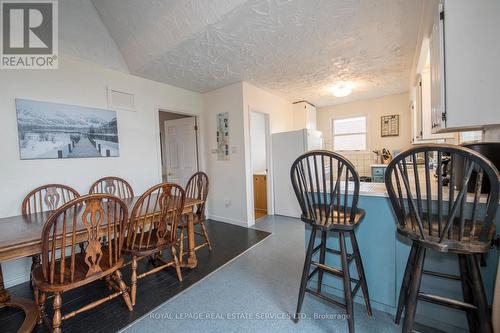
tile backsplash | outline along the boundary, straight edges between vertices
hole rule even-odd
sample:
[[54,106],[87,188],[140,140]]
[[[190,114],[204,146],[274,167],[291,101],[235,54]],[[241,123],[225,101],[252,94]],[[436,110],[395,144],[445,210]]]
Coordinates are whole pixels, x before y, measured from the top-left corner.
[[371,169],[370,165],[379,163],[377,160],[377,155],[372,152],[338,152],[343,156],[349,160],[353,163],[358,172],[360,176],[366,176],[371,177]]

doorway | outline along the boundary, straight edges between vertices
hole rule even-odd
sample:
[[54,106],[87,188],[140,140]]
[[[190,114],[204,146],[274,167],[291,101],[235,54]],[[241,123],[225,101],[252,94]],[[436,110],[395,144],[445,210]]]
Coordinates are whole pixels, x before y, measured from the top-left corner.
[[160,109],[159,114],[160,142],[160,146],[162,169],[162,182],[170,182],[185,186],[190,177],[199,170],[198,144],[197,121],[196,116],[181,114]]
[[250,113],[250,141],[253,189],[253,205],[255,222],[258,222],[259,219],[269,214],[269,210],[270,206],[269,201],[270,195],[269,162],[269,114],[251,110]]

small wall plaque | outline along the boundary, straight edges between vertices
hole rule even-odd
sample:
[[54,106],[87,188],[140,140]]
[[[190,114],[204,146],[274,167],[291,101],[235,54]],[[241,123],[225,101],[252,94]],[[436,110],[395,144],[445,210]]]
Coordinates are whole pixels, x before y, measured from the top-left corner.
[[387,115],[381,117],[381,136],[384,137],[395,136],[399,136],[399,115]]

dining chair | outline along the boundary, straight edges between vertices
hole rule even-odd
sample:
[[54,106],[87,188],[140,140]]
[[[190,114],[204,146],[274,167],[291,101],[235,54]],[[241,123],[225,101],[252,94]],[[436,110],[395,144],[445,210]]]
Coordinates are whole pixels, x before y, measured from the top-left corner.
[[[298,322],[304,298],[306,292],[329,302],[346,310],[349,332],[354,333],[353,298],[361,288],[363,293],[368,315],[372,315],[367,283],[355,231],[365,216],[365,211],[357,206],[359,197],[360,183],[359,175],[351,162],[340,155],[330,151],[318,150],[306,153],[298,157],[292,165],[290,172],[292,185],[301,209],[301,220],[310,226],[311,231],[302,274],[295,318],[295,322]],[[344,303],[339,302],[321,292],[324,273],[341,278],[343,282]],[[325,261],[327,252],[336,255],[340,255],[341,269],[327,265]],[[328,234],[338,235],[340,249],[327,248]],[[354,259],[358,278],[351,277],[349,265]],[[315,290],[308,287],[308,281],[316,275],[317,281]],[[352,249],[352,253],[347,253],[346,236],[349,236]],[[321,233],[320,244],[315,246],[317,232]],[[319,251],[318,261],[314,261],[313,256]],[[355,283],[354,289],[350,283]]]
[[[196,251],[204,246],[208,246],[209,251],[212,251],[212,245],[207,232],[205,224],[206,217],[205,214],[205,206],[209,188],[209,182],[207,174],[203,172],[197,172],[191,176],[187,183],[185,192],[186,194],[186,198],[191,198],[203,200],[203,202],[195,207],[193,217],[194,226],[199,225],[200,227],[200,231],[195,231],[195,234],[204,238],[204,242],[195,246],[194,250]],[[182,260],[184,253],[184,239],[185,237],[184,232],[187,228],[187,217],[183,216],[179,224],[180,233],[179,240],[179,256]]]
[[[168,267],[174,266],[179,281],[182,281],[180,262],[177,256],[177,252],[176,247],[178,239],[177,227],[184,207],[185,193],[181,186],[171,183],[161,183],[150,188],[138,199],[131,212],[123,252],[128,255],[132,256],[131,269],[131,296],[132,304],[135,306],[137,290],[137,280],[164,269]],[[147,257],[154,257],[155,267],[141,274],[137,274],[138,262]],[[161,254],[169,248],[171,256],[171,261],[166,261],[162,259]]]
[[[80,196],[80,194],[74,189],[68,186],[61,184],[49,184],[38,187],[27,194],[22,202],[21,207],[22,215],[26,215],[55,210],[70,201]],[[40,262],[40,255],[33,255],[32,259],[31,272],[35,266]],[[32,277],[30,273],[30,285],[32,285]]]
[[[47,292],[54,294],[52,328],[53,332],[61,332],[62,321],[95,307],[120,295],[122,296],[128,309],[132,311],[132,305],[126,284],[122,281],[122,276],[119,270],[123,265],[122,250],[124,227],[128,217],[127,205],[121,199],[108,194],[92,194],[79,197],[61,206],[49,216],[42,230],[42,257],[41,264],[37,264],[33,270],[33,282],[35,290],[35,301],[38,307],[40,324],[45,317],[44,309]],[[91,283],[99,279],[105,279],[114,288],[115,292],[78,309],[65,314],[61,314],[62,293]],[[76,248],[83,239],[88,244],[82,253]],[[105,235],[109,241],[104,245],[99,241]]]
[[109,177],[104,177],[94,182],[91,187],[89,192],[90,194],[97,193],[105,193],[114,195],[122,199],[130,198],[134,198],[134,192],[130,184],[125,180],[121,178],[112,176],[107,176]]
[[[492,332],[491,318],[476,255],[485,254],[490,250],[495,228],[494,219],[498,208],[499,190],[499,173],[493,164],[483,156],[470,149],[458,146],[433,144],[414,147],[399,154],[389,163],[385,176],[385,182],[397,222],[397,232],[412,243],[399,295],[395,321],[398,325],[405,310],[402,332],[412,332],[418,300],[465,311],[470,332]],[[461,281],[463,301],[420,291],[422,274],[443,279]],[[458,276],[442,272],[423,270],[427,249],[438,253],[457,255],[460,272]],[[449,180],[445,183],[443,177],[443,159],[448,159]],[[488,194],[482,194],[483,182],[486,178],[491,185]],[[434,163],[436,168],[436,180],[431,171]],[[417,161],[417,155],[422,156],[420,165]],[[463,170],[462,174],[458,176],[458,170]]]

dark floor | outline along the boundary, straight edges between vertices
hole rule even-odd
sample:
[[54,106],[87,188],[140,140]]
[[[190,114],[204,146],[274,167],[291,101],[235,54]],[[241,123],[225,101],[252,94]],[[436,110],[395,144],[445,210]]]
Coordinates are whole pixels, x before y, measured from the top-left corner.
[[[64,332],[115,332],[156,308],[166,301],[205,277],[265,238],[271,234],[267,232],[245,228],[221,222],[207,221],[207,229],[214,248],[210,254],[206,247],[197,252],[198,262],[198,267],[194,269],[183,269],[183,282],[179,283],[173,269],[167,269],[148,276],[138,281],[138,290],[136,304],[132,313],[128,311],[121,297],[115,299],[63,322],[62,328]],[[62,310],[63,314],[80,307],[109,293],[103,282],[97,282],[63,294],[63,303]],[[23,319],[23,315],[20,311],[12,309],[0,309],[0,332],[16,332]],[[28,282],[8,289],[12,296],[32,298]],[[52,299],[50,298],[45,305],[50,319],[51,313]],[[127,266],[122,271],[128,285],[130,272]],[[33,332],[49,332],[45,325],[40,325]],[[148,264],[145,259],[142,263],[143,268]]]

